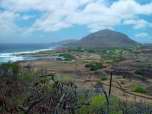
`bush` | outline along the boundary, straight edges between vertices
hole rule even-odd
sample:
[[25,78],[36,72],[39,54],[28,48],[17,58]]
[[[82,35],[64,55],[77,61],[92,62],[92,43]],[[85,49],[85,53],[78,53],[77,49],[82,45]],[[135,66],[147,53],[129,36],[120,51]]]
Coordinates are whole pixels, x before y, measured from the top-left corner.
[[109,78],[106,76],[102,76],[101,79],[103,81],[107,80]]
[[16,63],[4,63],[6,64],[1,64],[0,67],[0,76],[13,76],[18,74],[19,72],[19,65]]
[[94,109],[99,109],[105,105],[106,103],[106,98],[103,96],[99,96],[101,95],[92,97],[90,104],[91,108]]
[[102,108],[105,108],[106,104],[106,100],[104,96],[96,95],[98,96],[94,96],[91,98],[88,106],[82,106],[80,109],[80,114],[91,114],[95,113],[100,112]]
[[85,67],[90,69],[92,71],[96,71],[104,67],[103,66],[101,63],[94,62],[96,63],[89,63],[85,65]]
[[146,93],[145,87],[142,85],[135,85],[135,87],[133,89],[134,92],[141,93]]
[[58,55],[60,56],[58,57],[63,57],[65,59],[63,60],[70,61],[74,59],[74,58],[75,57],[68,53],[62,53]]

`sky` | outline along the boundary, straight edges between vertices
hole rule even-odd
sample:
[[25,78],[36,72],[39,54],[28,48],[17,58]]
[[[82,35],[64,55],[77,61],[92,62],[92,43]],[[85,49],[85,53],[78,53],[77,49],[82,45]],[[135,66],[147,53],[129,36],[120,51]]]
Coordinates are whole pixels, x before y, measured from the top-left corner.
[[91,33],[98,31],[98,30],[109,29],[121,32],[127,34],[131,38],[139,42],[144,43],[152,43],[152,0],[0,0],[0,43],[44,43],[55,42],[72,39],[79,39]]

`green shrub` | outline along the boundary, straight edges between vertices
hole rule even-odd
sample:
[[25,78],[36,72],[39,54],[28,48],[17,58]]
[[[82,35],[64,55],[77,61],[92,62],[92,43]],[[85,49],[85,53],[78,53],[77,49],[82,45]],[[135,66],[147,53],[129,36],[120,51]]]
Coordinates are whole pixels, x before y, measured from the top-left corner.
[[14,72],[12,73],[18,73],[19,69],[19,68],[18,64],[14,63],[4,63],[6,64],[2,64],[0,67],[6,70],[10,69]]
[[100,111],[102,107],[103,108],[104,108],[106,104],[106,100],[104,96],[98,95],[97,96],[93,96],[90,101],[88,106],[82,106],[80,109],[80,114],[92,114]]
[[63,60],[70,61],[74,59],[74,58],[75,57],[68,53],[62,53],[58,55],[60,56],[58,57],[63,57],[65,59]]
[[34,75],[30,73],[25,73],[27,74],[22,74],[22,75],[18,77],[18,79],[28,82],[32,82],[36,76],[34,76]]
[[107,80],[109,78],[106,76],[102,76],[101,79],[103,81]]
[[19,72],[19,65],[16,63],[4,63],[6,64],[1,64],[0,67],[0,75],[3,76],[17,76]]
[[80,52],[84,52],[85,50],[85,49],[78,47],[79,48],[68,49],[71,51]]
[[106,103],[106,98],[103,96],[100,95],[92,97],[90,104],[90,105],[92,108],[93,109],[99,109],[105,105]]
[[146,93],[145,87],[142,85],[135,85],[133,89],[134,92],[141,93]]
[[90,69],[92,71],[96,71],[104,67],[103,66],[101,63],[95,62],[93,63],[89,63],[85,65],[85,67]]

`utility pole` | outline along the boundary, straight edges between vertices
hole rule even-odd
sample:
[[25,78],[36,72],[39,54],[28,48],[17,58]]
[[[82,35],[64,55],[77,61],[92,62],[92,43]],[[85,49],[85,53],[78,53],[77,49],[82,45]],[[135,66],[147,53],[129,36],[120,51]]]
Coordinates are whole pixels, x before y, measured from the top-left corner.
[[109,87],[109,96],[111,96],[112,83],[112,75],[113,75],[111,70],[110,75],[110,80],[109,84],[110,82]]

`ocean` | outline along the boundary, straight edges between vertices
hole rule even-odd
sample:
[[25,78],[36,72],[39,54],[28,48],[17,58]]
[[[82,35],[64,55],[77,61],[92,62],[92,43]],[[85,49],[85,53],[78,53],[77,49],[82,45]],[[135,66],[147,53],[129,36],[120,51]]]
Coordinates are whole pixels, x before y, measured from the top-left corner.
[[1,63],[14,62],[26,60],[32,60],[37,59],[36,57],[28,56],[21,55],[21,54],[28,53],[34,53],[42,51],[50,50],[56,47],[52,45],[51,47],[51,44],[0,44],[0,65]]

